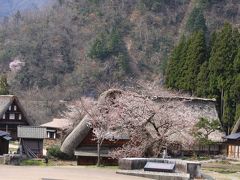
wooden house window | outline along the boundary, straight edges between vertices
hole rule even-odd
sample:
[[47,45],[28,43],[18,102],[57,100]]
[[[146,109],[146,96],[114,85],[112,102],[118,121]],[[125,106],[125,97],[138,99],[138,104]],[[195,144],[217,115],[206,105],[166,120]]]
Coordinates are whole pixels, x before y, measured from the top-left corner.
[[19,115],[19,120],[21,120],[22,119],[22,115],[20,113]]
[[17,107],[18,106],[14,105],[14,111],[17,111]]
[[10,120],[14,120],[15,118],[15,114],[11,113],[10,112],[9,117]]
[[2,119],[5,119],[6,117],[5,113],[4,112]]
[[9,106],[9,111],[11,111],[11,106]]

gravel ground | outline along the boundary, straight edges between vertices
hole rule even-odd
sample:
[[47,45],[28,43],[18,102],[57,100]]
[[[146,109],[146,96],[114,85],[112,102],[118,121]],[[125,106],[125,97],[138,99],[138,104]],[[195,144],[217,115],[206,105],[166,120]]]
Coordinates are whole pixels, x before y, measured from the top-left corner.
[[69,167],[44,167],[22,166],[6,166],[0,165],[0,175],[1,173],[0,179],[3,180],[143,180],[147,178],[143,178],[130,176],[116,174],[116,169],[99,168],[93,167],[85,167],[81,166],[75,167],[67,166]]

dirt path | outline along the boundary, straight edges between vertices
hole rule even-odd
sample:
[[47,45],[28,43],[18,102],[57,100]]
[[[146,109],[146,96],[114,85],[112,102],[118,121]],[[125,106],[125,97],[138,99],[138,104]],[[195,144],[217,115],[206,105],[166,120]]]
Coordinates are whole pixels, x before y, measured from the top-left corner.
[[147,178],[134,177],[116,174],[116,170],[114,169],[97,168],[93,167],[85,167],[81,166],[75,167],[68,166],[70,167],[37,167],[29,166],[31,167],[23,166],[1,166],[0,164],[0,175],[1,173],[0,179],[3,180],[143,180]]

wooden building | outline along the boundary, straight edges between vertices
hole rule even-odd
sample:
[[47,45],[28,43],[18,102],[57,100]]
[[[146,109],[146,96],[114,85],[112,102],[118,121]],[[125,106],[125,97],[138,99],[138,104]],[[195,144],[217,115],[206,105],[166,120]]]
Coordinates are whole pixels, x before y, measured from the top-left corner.
[[20,154],[23,154],[31,158],[42,157],[43,155],[43,141],[46,137],[46,128],[40,127],[22,126],[18,126],[18,137],[20,140]]
[[[90,130],[86,137],[83,140],[77,147],[74,151],[74,154],[77,158],[77,164],[80,165],[95,165],[97,162],[97,142],[96,140],[92,140],[94,139],[94,135],[92,131],[93,130]],[[106,165],[116,165],[117,163],[117,159],[113,159],[109,156],[109,152],[114,149],[120,147],[125,143],[128,141],[128,137],[119,136],[115,136],[114,138],[113,136],[114,141],[104,140],[101,147],[100,154],[101,152],[102,163]]]
[[[172,96],[148,96],[156,106],[160,108],[164,106],[166,109],[168,117],[172,121],[179,122],[179,118],[183,118],[188,125],[180,131],[176,133],[169,134],[168,138],[175,142],[174,143],[180,146],[176,149],[172,149],[172,153],[180,156],[185,152],[189,154],[194,151],[194,146],[196,143],[196,139],[193,135],[194,126],[199,122],[200,118],[205,118],[211,120],[218,119],[218,114],[216,108],[216,99],[207,99],[194,97]],[[86,115],[70,134],[66,138],[62,144],[61,149],[64,153],[71,154],[75,154],[78,160],[78,164],[88,164],[93,163],[93,165],[96,160],[97,153],[97,147],[96,142],[92,141],[92,134],[91,130],[89,126],[89,122],[91,122],[89,115]],[[121,90],[111,89],[101,94],[98,100],[98,103],[103,104],[106,102],[113,106],[118,106],[119,104],[118,98],[128,98],[128,94]],[[108,152],[112,149],[120,146],[128,140],[123,137],[121,138],[116,138],[116,142],[109,142],[105,141],[103,144],[103,157],[106,153],[106,158],[108,158]],[[211,141],[218,143],[222,143],[222,138],[226,135],[218,130],[213,132],[208,136]],[[215,143],[209,150],[214,154],[219,154],[221,150],[221,146]],[[200,154],[208,154],[209,148],[207,147],[197,147],[196,151]],[[149,134],[154,136],[151,126],[145,129],[149,130]],[[161,118],[157,118],[153,120],[157,123]],[[161,111],[159,111],[157,115],[161,116]],[[110,110],[106,112],[115,112]],[[200,130],[204,132],[204,128]],[[171,148],[165,147],[169,150]]]
[[0,95],[0,130],[5,131],[10,133],[10,134],[14,141],[15,140],[17,139],[17,126],[22,125],[26,126],[29,125],[29,121],[25,112],[17,97],[13,95]]
[[64,130],[69,129],[72,125],[72,123],[67,119],[62,119],[54,118],[53,121],[40,125],[41,127],[45,127],[47,130],[47,139],[53,139],[51,140],[58,139],[62,139]]
[[229,158],[236,159],[240,159],[240,118],[236,123],[230,135],[229,135],[225,137],[226,141],[225,143],[227,147],[226,150],[227,148],[227,157]]
[[9,140],[11,140],[10,134],[6,132],[2,131],[0,131],[0,155],[7,154],[8,154],[9,148]]
[[[86,116],[79,124],[67,137],[64,141],[61,148],[62,151],[70,155],[73,154],[77,157],[77,164],[80,165],[95,165],[97,162],[97,144],[96,140],[92,140],[95,138],[94,137],[92,130],[89,126],[88,116]],[[116,165],[117,163],[117,159],[114,159],[109,156],[109,152],[114,149],[121,146],[128,141],[128,137],[121,135],[117,135],[112,133],[108,133],[114,141],[104,140],[101,147],[101,153],[102,163],[105,165]]]

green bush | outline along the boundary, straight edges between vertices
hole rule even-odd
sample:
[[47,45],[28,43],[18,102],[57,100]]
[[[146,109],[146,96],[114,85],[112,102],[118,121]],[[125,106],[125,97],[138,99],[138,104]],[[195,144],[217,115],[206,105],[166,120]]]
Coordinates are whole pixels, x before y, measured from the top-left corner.
[[47,157],[50,158],[55,158],[63,160],[69,160],[74,159],[74,156],[70,156],[66,154],[61,151],[59,146],[55,145],[47,149]]
[[110,32],[105,32],[100,34],[95,40],[90,48],[88,55],[91,58],[97,58],[103,60],[108,57],[112,55],[116,55],[121,49],[122,44],[120,34],[117,30],[113,30]]

